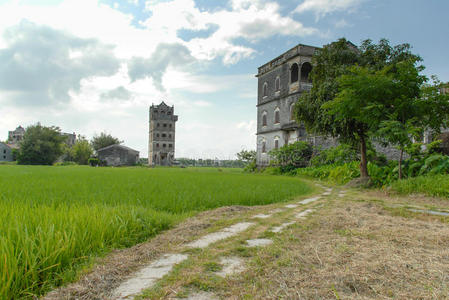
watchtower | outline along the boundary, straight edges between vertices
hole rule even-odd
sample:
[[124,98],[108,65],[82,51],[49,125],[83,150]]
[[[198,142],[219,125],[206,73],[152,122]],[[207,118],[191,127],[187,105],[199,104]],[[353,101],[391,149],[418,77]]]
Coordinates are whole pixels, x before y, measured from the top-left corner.
[[175,149],[175,124],[178,119],[178,116],[174,115],[174,106],[169,106],[162,101],[159,105],[151,105],[149,112],[149,142],[148,161],[150,166],[160,165],[169,166],[173,164]]

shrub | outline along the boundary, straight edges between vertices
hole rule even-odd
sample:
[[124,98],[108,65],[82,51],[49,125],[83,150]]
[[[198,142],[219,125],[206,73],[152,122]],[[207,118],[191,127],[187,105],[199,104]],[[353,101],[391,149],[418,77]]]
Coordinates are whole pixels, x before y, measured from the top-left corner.
[[358,154],[356,150],[352,147],[348,145],[344,144],[340,144],[340,145],[323,150],[319,150],[317,154],[311,159],[310,164],[312,166],[316,166],[334,164],[340,165],[354,161],[358,159]]
[[100,162],[98,158],[89,158],[88,160],[88,164],[91,166],[97,166],[101,163]]
[[285,145],[279,149],[270,151],[269,155],[270,154],[273,158],[272,164],[283,168],[282,172],[288,172],[296,168],[300,167],[304,167],[308,166],[313,153],[313,148],[311,144],[301,141],[299,141],[291,144]]

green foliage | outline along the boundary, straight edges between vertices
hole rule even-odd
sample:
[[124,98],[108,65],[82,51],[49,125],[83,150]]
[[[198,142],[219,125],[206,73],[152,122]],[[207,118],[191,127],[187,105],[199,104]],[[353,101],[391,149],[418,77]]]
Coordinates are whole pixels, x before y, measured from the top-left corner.
[[[415,117],[413,109],[407,110],[407,105],[418,97],[420,84],[426,79],[418,73],[423,69],[415,64],[421,59],[410,52],[410,45],[404,44],[392,47],[387,40],[382,40],[377,44],[373,44],[371,40],[364,41],[361,47],[357,49],[345,39],[341,39],[326,46],[312,59],[315,66],[312,72],[313,87],[309,93],[303,93],[295,106],[295,113],[298,122],[304,122],[307,130],[312,133],[336,137],[346,143],[353,145],[360,144],[360,170],[362,176],[368,176],[366,150],[368,141],[374,137],[380,126],[388,127],[383,134],[391,133],[392,139],[387,139],[389,143],[397,142],[396,137],[409,138],[403,131],[411,129],[394,122],[403,120],[411,126],[410,119]],[[404,112],[413,112],[405,116]],[[415,106],[421,108],[421,104]]]
[[281,148],[272,150],[269,154],[273,159],[272,164],[280,166],[284,172],[293,169],[300,167],[305,167],[308,165],[313,153],[313,148],[311,144],[301,141],[299,141],[294,143],[285,145]]
[[354,148],[349,145],[345,144],[340,144],[340,145],[323,150],[319,150],[317,154],[313,156],[310,162],[310,166],[316,166],[334,164],[339,165],[357,160],[358,158],[357,152]]
[[92,157],[88,159],[88,164],[91,166],[98,166],[100,164],[100,160],[98,158]]
[[403,180],[392,182],[391,187],[394,190],[402,194],[413,194],[420,193],[432,196],[449,198],[449,175],[434,175],[420,176]]
[[118,138],[114,137],[110,134],[108,134],[104,132],[103,132],[99,134],[101,135],[96,135],[92,138],[91,143],[92,148],[96,151],[100,149],[111,145],[118,144],[122,143],[124,141],[120,141]]
[[57,127],[47,127],[43,126],[38,123],[37,125],[29,126],[26,130],[20,145],[20,149],[17,155],[18,164],[41,165],[52,165],[63,153],[63,144],[66,138],[60,135],[60,129]]
[[257,167],[256,162],[256,151],[254,150],[243,150],[236,154],[239,161],[241,161],[244,165],[244,171],[247,172],[253,172],[255,171]]
[[312,188],[296,178],[261,174],[246,174],[236,169],[222,169],[221,173],[214,168],[91,168],[83,166],[68,167],[0,165],[0,299],[38,298],[50,289],[75,279],[78,270],[96,256],[105,254],[112,249],[132,246],[172,226],[196,212],[229,205],[262,205],[287,200],[311,192]]
[[93,154],[93,150],[91,146],[88,141],[84,138],[79,136],[76,142],[73,146],[71,150],[73,156],[73,160],[77,163],[81,165],[87,165],[89,159],[92,155]]

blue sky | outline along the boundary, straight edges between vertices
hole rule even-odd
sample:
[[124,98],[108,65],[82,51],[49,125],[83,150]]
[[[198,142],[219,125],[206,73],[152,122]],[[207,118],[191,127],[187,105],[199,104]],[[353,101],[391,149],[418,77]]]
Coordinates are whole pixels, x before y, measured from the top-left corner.
[[259,66],[299,43],[320,46],[344,36],[356,44],[367,38],[377,41],[386,37],[392,44],[411,43],[414,52],[422,56],[426,75],[436,74],[442,81],[449,81],[449,65],[447,57],[449,38],[449,1],[437,0],[398,0],[392,1],[370,0],[303,0],[299,1],[249,0],[126,0],[120,1],[102,0],[0,1],[0,112],[0,140],[6,139],[8,131],[20,125],[26,126],[40,122],[45,125],[58,125],[63,131],[79,133],[89,138],[104,130],[124,140],[125,144],[140,151],[142,156],[147,156],[148,130],[148,106],[163,101],[174,106],[178,115],[176,149],[176,157],[232,158],[240,149],[255,149],[256,113],[256,73]]

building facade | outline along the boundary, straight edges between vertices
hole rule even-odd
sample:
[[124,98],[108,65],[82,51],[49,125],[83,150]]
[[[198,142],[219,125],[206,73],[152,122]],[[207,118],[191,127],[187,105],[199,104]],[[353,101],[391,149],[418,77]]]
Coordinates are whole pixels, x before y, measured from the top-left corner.
[[309,76],[312,69],[312,56],[320,48],[299,44],[278,57],[258,68],[258,90],[257,113],[257,165],[264,166],[268,164],[270,160],[269,152],[274,149],[277,149],[287,144],[293,143],[299,140],[314,139],[312,142],[317,143],[330,143],[331,146],[336,142],[332,139],[327,139],[319,138],[320,140],[316,142],[317,137],[308,137],[304,127],[297,124],[294,118],[294,104],[302,93],[311,89],[311,80]]
[[173,164],[175,156],[175,126],[179,116],[174,115],[174,106],[169,106],[162,101],[159,105],[152,105],[149,110],[149,141],[148,162],[150,166],[162,165],[163,166],[169,166]]
[[9,131],[8,134],[8,143],[12,145],[16,145],[18,146],[20,142],[21,142],[23,138],[25,133],[25,129],[21,126],[20,125],[13,131]]
[[2,142],[0,142],[0,162],[5,161],[13,161],[13,157],[12,150],[8,145]]
[[130,148],[123,145],[118,144],[114,144],[97,150],[99,160],[104,161],[107,166],[131,166],[137,164],[139,157],[139,151]]

